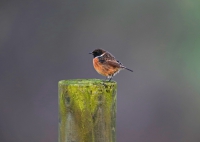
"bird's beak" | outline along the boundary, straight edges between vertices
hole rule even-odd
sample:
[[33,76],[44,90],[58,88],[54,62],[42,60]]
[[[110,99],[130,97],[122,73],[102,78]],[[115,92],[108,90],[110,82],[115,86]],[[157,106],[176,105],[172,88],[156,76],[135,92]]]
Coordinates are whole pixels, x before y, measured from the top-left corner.
[[91,51],[89,54],[93,54]]

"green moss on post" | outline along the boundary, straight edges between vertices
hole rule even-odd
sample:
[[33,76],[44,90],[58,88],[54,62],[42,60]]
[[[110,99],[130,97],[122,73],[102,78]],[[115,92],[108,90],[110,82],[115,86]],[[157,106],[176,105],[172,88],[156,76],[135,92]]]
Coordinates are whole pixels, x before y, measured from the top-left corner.
[[116,105],[117,83],[113,81],[110,82],[97,79],[86,79],[80,80],[65,80],[59,81],[59,87],[58,85],[59,91],[59,142],[116,142],[115,134],[116,132],[115,128],[116,118]]

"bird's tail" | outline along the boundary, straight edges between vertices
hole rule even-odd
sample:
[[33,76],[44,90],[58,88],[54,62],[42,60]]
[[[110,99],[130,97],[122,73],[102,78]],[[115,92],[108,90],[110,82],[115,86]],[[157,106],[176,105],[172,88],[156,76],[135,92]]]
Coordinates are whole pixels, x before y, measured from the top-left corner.
[[129,71],[133,72],[134,71],[128,68],[124,67],[123,68]]

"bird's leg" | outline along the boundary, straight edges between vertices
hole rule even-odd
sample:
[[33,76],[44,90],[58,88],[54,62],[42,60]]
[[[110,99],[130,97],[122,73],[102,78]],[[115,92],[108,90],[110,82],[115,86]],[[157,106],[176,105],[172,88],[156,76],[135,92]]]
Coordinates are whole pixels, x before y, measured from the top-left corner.
[[109,83],[111,81],[113,76],[111,76],[109,80]]

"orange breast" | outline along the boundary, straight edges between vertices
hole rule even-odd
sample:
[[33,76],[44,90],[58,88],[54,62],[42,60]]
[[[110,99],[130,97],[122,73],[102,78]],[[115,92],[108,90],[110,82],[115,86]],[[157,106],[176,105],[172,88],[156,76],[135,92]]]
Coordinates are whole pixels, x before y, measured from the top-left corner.
[[115,73],[119,71],[119,69],[117,68],[115,68],[107,64],[99,62],[99,59],[98,58],[94,58],[93,61],[93,65],[96,71],[100,74],[104,76],[111,76],[115,74]]

